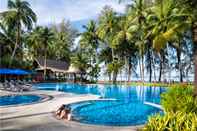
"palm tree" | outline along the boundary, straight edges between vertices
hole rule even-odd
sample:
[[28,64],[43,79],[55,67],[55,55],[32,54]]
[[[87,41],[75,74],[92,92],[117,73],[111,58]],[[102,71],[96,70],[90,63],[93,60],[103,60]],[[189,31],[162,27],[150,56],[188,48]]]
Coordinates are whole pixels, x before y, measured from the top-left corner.
[[[90,56],[94,58],[91,58],[91,61],[93,60],[94,61],[93,59],[97,58],[98,52],[97,54],[97,50],[99,45],[99,40],[98,36],[96,32],[97,31],[96,22],[95,23],[92,19],[87,25],[88,26],[83,26],[85,29],[85,33],[84,31],[81,35],[80,44],[81,48],[85,49],[86,51],[87,49],[87,53],[91,55]],[[97,59],[96,60],[97,63]]]
[[163,71],[162,72],[165,62],[165,57],[166,53],[165,49],[167,44],[169,43],[173,44],[176,39],[177,39],[176,35],[179,33],[183,33],[187,28],[189,24],[188,23],[188,17],[183,11],[179,11],[176,6],[176,3],[172,0],[166,0],[165,2],[162,0],[161,0],[151,8],[151,12],[148,17],[148,22],[152,24],[150,25],[151,31],[152,32],[148,34],[153,40],[153,47],[160,55],[160,69],[159,82],[161,79],[161,75]]
[[36,15],[30,7],[30,4],[28,2],[19,0],[8,0],[8,9],[10,10],[1,13],[1,15],[3,18],[3,22],[12,27],[16,30],[16,40],[14,48],[11,56],[10,65],[12,64],[12,59],[14,58],[16,51],[19,46],[21,46],[21,31],[22,27],[27,27],[27,29],[31,29],[33,25],[33,22],[36,22]]
[[130,81],[131,74],[132,70],[136,65],[136,62],[135,63],[134,58],[136,61],[137,54],[137,48],[135,44],[134,43],[134,39],[135,39],[132,25],[133,23],[129,20],[132,18],[128,17],[128,14],[124,15],[126,16],[120,16],[118,17],[119,21],[117,25],[117,30],[114,36],[113,43],[116,47],[115,51],[116,51],[119,58],[125,61],[124,63],[126,67],[126,71],[128,75],[128,76],[127,80]]
[[74,29],[72,27],[69,21],[62,20],[62,22],[61,23],[56,25],[57,24],[52,25],[52,27],[51,28],[55,35],[55,40],[51,47],[51,52],[49,57],[53,59],[65,61],[70,62],[71,50],[72,46],[74,45],[74,41],[77,35],[77,31]]
[[30,35],[28,39],[30,45],[34,50],[38,49],[38,53],[37,51],[36,56],[38,56],[38,54],[43,56],[44,54],[44,79],[46,79],[46,66],[47,52],[51,52],[49,50],[51,45],[53,44],[54,37],[54,33],[47,27],[36,27],[32,33]]
[[194,57],[195,71],[194,86],[195,87],[194,90],[194,96],[196,96],[197,98],[197,1],[195,0],[179,0],[177,1],[179,9],[182,10],[183,10],[191,16],[191,27],[190,29],[192,33],[192,36],[194,48]]
[[139,51],[139,53],[141,61],[139,61],[140,72],[141,80],[144,81],[144,56],[145,52],[146,34],[145,35],[146,23],[145,25],[146,17],[145,19],[147,5],[145,0],[135,0],[133,4],[130,6],[129,15],[128,17],[132,17],[130,19],[133,24],[131,27],[133,27],[135,36],[135,42],[138,47]]
[[71,56],[71,63],[72,63],[74,67],[78,68],[81,72],[81,82],[83,78],[83,74],[85,74],[87,70],[90,66],[88,63],[88,57],[80,51],[76,52],[72,58]]
[[117,29],[117,15],[113,10],[113,9],[107,6],[103,9],[101,16],[99,18],[99,23],[97,33],[98,33],[98,37],[108,46],[112,49],[112,56],[114,61],[115,55],[114,49],[116,48],[116,45],[113,45],[113,42],[112,42]]
[[[114,50],[116,49],[117,45],[113,41],[115,37],[114,37],[117,32],[117,28],[118,18],[116,13],[109,7],[105,7],[99,19],[99,23],[97,32],[98,34],[99,39],[103,41],[103,43],[107,44],[106,46],[110,47],[111,48],[112,58],[113,61],[112,62],[116,59],[117,59],[115,55],[116,55]],[[113,74],[113,82],[117,82],[116,81],[117,72],[112,72]]]

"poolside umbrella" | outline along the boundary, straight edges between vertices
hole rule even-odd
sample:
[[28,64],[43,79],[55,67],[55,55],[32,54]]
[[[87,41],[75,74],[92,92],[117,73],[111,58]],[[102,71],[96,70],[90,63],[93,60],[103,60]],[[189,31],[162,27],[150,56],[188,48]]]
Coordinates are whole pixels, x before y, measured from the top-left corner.
[[28,75],[32,73],[21,69],[13,69],[3,68],[5,69],[0,69],[0,75]]
[[30,71],[28,71],[20,69],[13,69],[5,68],[1,68],[0,71],[0,76],[4,76],[4,80],[5,80],[7,76],[8,77],[18,76],[19,79],[19,76],[23,76],[32,74],[32,72]]

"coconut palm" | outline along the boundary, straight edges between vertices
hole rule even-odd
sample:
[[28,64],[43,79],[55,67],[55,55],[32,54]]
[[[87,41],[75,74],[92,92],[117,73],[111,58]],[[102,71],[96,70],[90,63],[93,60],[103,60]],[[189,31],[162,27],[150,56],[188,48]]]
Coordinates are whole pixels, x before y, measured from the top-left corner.
[[146,12],[146,7],[147,9],[146,1],[144,0],[135,0],[133,4],[130,7],[128,15],[129,19],[133,25],[129,28],[131,28],[132,26],[133,32],[135,35],[135,44],[138,46],[139,50],[140,60],[142,61],[139,61],[140,72],[141,80],[144,81],[144,61],[145,47],[146,39],[145,35],[146,23],[145,25],[146,18],[145,20]]
[[96,32],[97,31],[96,22],[95,23],[92,19],[87,25],[88,26],[82,26],[85,28],[85,32],[84,32],[81,34],[80,43],[81,48],[86,50],[88,54],[90,54],[91,57],[94,57],[90,59],[92,60],[91,61],[93,60],[94,62],[96,57],[97,59],[97,51],[99,44],[99,40],[98,36]]
[[127,15],[118,17],[119,21],[117,25],[117,31],[114,36],[113,43],[113,44],[117,46],[115,50],[116,51],[119,58],[123,60],[126,67],[126,71],[128,75],[128,79],[126,80],[130,81],[131,73],[133,69],[136,65],[136,62],[135,63],[134,58],[136,61],[137,54],[137,48],[134,43],[135,36],[134,35],[132,24],[130,20],[130,17],[127,16],[128,14]]
[[192,36],[194,47],[194,57],[195,71],[194,86],[195,86],[194,91],[194,96],[196,96],[197,98],[197,1],[195,0],[179,0],[177,1],[179,9],[182,10],[183,10],[191,16],[190,23],[191,21],[191,28]]
[[108,46],[112,49],[112,56],[114,61],[115,55],[114,49],[116,48],[116,46],[112,41],[113,41],[114,35],[116,33],[117,27],[117,15],[113,10],[113,9],[107,6],[103,9],[103,10],[100,17],[99,18],[99,23],[97,33],[98,33],[98,37]]
[[16,40],[14,48],[12,54],[10,64],[11,64],[13,58],[14,58],[16,51],[19,46],[21,46],[21,32],[22,28],[28,27],[27,28],[27,29],[31,29],[33,25],[33,22],[36,22],[36,15],[30,7],[30,4],[28,2],[19,0],[8,0],[8,9],[10,10],[1,13],[1,15],[3,18],[3,22],[8,25],[12,27],[13,27],[14,30],[16,30]]
[[165,50],[166,46],[169,42],[173,43],[176,39],[176,37],[177,33],[181,33],[185,31],[187,29],[188,25],[188,17],[183,11],[179,11],[176,7],[176,3],[172,0],[165,0],[165,2],[162,0],[161,0],[152,7],[151,10],[152,13],[150,13],[147,19],[150,24],[150,30],[148,34],[147,33],[147,37],[151,37],[153,40],[153,47],[159,54],[160,58],[160,62],[159,81],[161,80],[162,71],[165,63]]
[[87,56],[85,55],[87,54],[83,54],[81,51],[77,51],[74,55],[75,56],[71,57],[71,63],[72,63],[74,67],[78,68],[81,72],[81,82],[83,78],[83,76],[87,71],[87,70],[90,66],[91,65],[87,62],[89,61]]
[[[113,61],[112,62],[116,59],[117,59],[117,57],[115,53],[115,49],[117,48],[116,42],[115,44],[113,41],[115,37],[114,37],[117,32],[118,26],[117,27],[118,22],[118,18],[116,12],[114,12],[112,8],[108,7],[105,7],[101,14],[101,16],[99,18],[99,23],[97,32],[98,34],[99,39],[101,39],[106,45],[107,46],[111,48],[112,57]],[[117,72],[112,72],[113,74],[113,82],[115,82],[117,74]]]
[[30,47],[32,47],[35,52],[38,48],[38,51],[36,52],[36,56],[40,56],[40,55],[44,56],[44,77],[46,80],[46,66],[47,52],[51,52],[49,50],[51,45],[53,44],[54,36],[54,34],[49,28],[45,27],[36,27],[30,35],[28,39],[28,40]]

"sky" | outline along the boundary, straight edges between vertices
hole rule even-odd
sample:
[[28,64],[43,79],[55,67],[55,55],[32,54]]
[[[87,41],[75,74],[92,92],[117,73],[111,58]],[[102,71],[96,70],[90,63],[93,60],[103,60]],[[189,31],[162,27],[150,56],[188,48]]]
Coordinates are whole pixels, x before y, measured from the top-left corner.
[[[64,19],[71,21],[74,27],[75,27],[80,30],[81,30],[81,26],[82,24],[86,24],[88,20],[97,18],[100,12],[103,8],[103,7],[107,5],[112,7],[115,11],[120,13],[124,13],[126,4],[125,2],[119,3],[118,0],[27,0],[30,4],[32,8],[37,15],[38,18],[37,25],[48,25],[52,23],[59,23]],[[7,10],[7,1],[9,0],[0,0],[0,12]]]

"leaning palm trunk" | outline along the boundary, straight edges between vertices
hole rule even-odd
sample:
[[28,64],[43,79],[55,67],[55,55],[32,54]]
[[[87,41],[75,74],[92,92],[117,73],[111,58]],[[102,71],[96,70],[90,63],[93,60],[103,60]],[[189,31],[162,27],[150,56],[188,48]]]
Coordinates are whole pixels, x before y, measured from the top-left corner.
[[16,41],[13,52],[12,53],[9,65],[10,67],[12,64],[12,62],[15,56],[18,45],[19,47],[20,41],[20,33],[21,27],[20,22],[18,22],[17,27],[16,37]]

